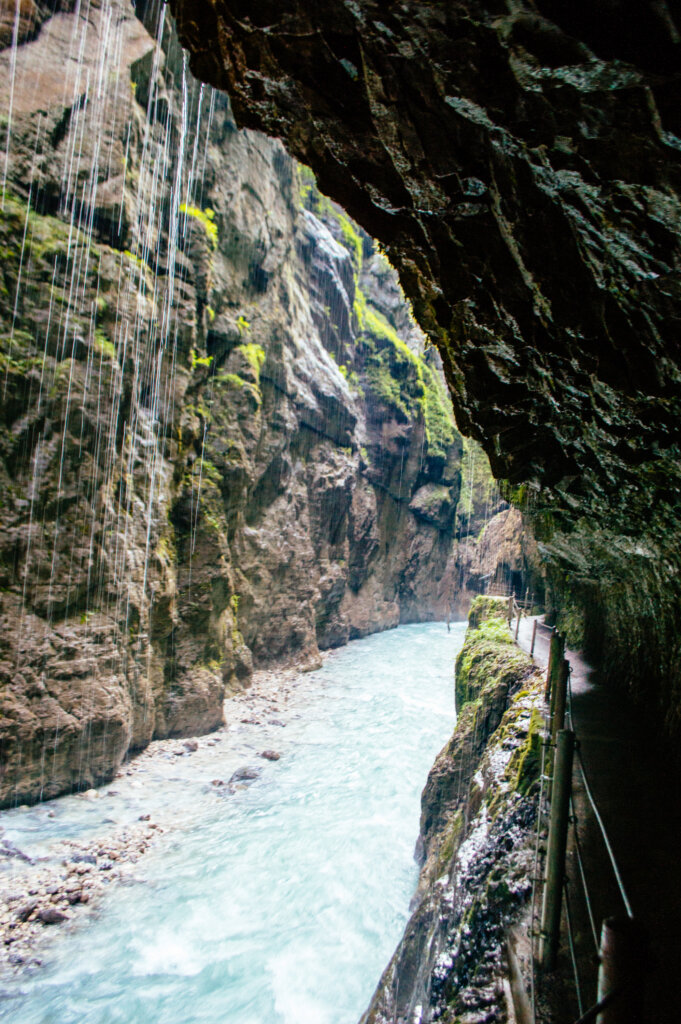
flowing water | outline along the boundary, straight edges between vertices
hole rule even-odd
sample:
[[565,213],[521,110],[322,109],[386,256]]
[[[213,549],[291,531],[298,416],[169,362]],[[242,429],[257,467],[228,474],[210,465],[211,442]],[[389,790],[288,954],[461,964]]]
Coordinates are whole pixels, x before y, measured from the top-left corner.
[[[50,843],[68,836],[87,837],[146,813],[169,830],[138,865],[134,883],[113,885],[94,915],[66,926],[50,942],[44,968],[3,984],[0,1011],[6,1024],[181,1024],[354,1024],[366,1007],[406,923],[418,872],[413,856],[418,830],[421,791],[434,758],[454,727],[453,662],[463,640],[465,623],[454,624],[450,633],[442,623],[407,626],[353,643],[329,656],[321,670],[298,678],[283,712],[264,727],[235,721],[224,742],[179,758],[166,751],[146,760],[144,772],[116,779],[114,796],[105,787],[99,800],[69,797],[40,807],[7,812],[0,817],[6,836],[32,855],[49,856]],[[258,763],[263,769],[252,783],[222,797],[209,783],[215,775]],[[256,753],[276,744],[280,761],[264,762]]]

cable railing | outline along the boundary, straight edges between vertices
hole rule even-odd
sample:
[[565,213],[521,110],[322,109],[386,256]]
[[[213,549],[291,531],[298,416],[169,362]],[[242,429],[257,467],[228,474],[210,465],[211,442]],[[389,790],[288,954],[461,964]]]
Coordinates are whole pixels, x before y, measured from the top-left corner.
[[[538,993],[544,980],[556,967],[561,937],[565,933],[567,959],[574,983],[577,1017],[570,1018],[579,1024],[596,1021],[600,1024],[612,1024],[637,1019],[631,1008],[642,1000],[641,969],[645,960],[643,934],[635,919],[610,838],[585,767],[573,717],[572,670],[565,656],[564,640],[556,630],[534,619],[531,648],[533,654],[538,629],[550,630],[550,646],[546,682],[539,798],[533,860],[530,939],[531,949],[530,996],[531,1020],[538,1022]],[[573,778],[584,793],[586,803],[598,828],[625,915],[604,918],[599,942],[596,911],[579,831]],[[596,1003],[585,1009],[586,993],[593,980],[582,977],[576,922],[578,906],[574,900],[583,902],[588,928],[599,963]],[[507,619],[517,641],[523,607],[510,595]],[[576,870],[575,884],[567,877],[566,860],[568,844]],[[541,852],[545,838],[546,850],[540,871]],[[561,918],[565,926],[561,933]]]

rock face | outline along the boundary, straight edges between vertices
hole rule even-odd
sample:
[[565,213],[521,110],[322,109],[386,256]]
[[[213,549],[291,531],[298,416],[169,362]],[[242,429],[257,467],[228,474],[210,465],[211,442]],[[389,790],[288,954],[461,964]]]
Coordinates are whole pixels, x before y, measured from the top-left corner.
[[457,660],[456,677],[458,720],[452,739],[439,754],[422,795],[421,837],[423,860],[415,908],[403,938],[383,976],[362,1024],[387,1024],[394,1021],[488,1022],[509,1020],[507,1000],[501,981],[506,973],[504,947],[508,930],[527,909],[533,866],[533,848],[538,787],[543,679],[528,657],[514,645],[505,622],[506,600],[480,597],[472,604],[467,638]]
[[106,779],[126,754],[157,737],[203,732],[221,724],[224,690],[245,684],[255,664],[292,660],[314,664],[320,650],[411,619],[446,617],[462,588],[460,488],[463,441],[455,430],[436,351],[426,349],[393,272],[372,241],[318,191],[311,175],[296,165],[279,144],[236,128],[227,101],[192,80],[163,9],[146,10],[146,29],[123,0],[108,0],[78,19],[65,5],[51,18],[45,4],[27,8],[15,62],[8,50],[0,54],[5,109],[11,97],[11,130],[0,232],[0,363],[3,393],[0,420],[0,804],[33,800]]
[[[645,700],[666,713],[669,728],[679,731],[677,632],[680,552],[676,534],[681,507],[679,321],[681,89],[679,79],[681,35],[677,7],[667,3],[558,3],[409,2],[387,5],[368,0],[311,5],[298,0],[213,0],[209,3],[171,0],[196,75],[229,91],[238,123],[281,137],[294,155],[314,167],[322,187],[385,245],[421,324],[437,342],[444,362],[459,425],[482,441],[497,476],[523,485],[513,498],[530,510],[545,556],[552,561],[554,588],[572,595],[571,621],[589,612],[581,635],[603,652],[606,672],[638,689],[645,678]],[[626,633],[632,619],[642,627],[630,644]]]

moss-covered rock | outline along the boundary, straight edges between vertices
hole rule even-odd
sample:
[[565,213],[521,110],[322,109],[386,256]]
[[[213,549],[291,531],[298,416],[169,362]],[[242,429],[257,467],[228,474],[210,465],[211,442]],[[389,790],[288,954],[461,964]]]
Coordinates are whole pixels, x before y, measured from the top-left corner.
[[541,751],[543,677],[514,643],[505,620],[506,599],[478,598],[471,610],[471,621],[456,672],[456,685],[461,701],[454,735],[435,761],[422,796],[421,842],[424,859],[417,896],[419,902],[363,1020],[363,1024],[380,1024],[397,1019],[436,1019],[448,1022],[506,1019],[506,1009],[499,982],[505,973],[503,947],[507,927],[521,915],[531,891],[534,831]]

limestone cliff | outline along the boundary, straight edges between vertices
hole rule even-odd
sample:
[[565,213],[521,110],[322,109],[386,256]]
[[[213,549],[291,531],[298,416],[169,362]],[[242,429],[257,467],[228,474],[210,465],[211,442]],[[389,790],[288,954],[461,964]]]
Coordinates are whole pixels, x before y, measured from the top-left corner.
[[108,778],[126,754],[157,737],[209,730],[221,723],[224,690],[245,683],[255,665],[287,660],[314,663],[320,650],[407,620],[447,615],[464,582],[459,550],[462,439],[456,432],[436,353],[426,348],[390,267],[373,242],[317,190],[313,178],[270,139],[237,130],[227,100],[193,81],[162,7],[145,8],[147,29],[123,0],[108,0],[71,14],[71,5],[21,7],[20,49],[0,53],[2,99],[11,116],[3,125],[0,147],[7,154],[0,225],[0,364],[3,394],[0,421],[0,805],[46,797]]
[[456,662],[457,722],[453,737],[437,757],[422,796],[421,835],[423,862],[413,913],[402,940],[382,978],[362,1024],[386,1024],[397,1021],[485,1024],[513,1019],[505,948],[511,927],[527,911],[533,871],[534,839],[540,763],[540,734],[543,681],[529,657],[516,648],[504,619],[506,600],[480,597],[472,604],[466,641]]

